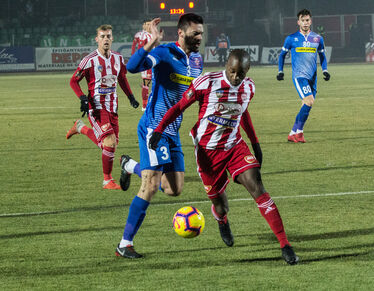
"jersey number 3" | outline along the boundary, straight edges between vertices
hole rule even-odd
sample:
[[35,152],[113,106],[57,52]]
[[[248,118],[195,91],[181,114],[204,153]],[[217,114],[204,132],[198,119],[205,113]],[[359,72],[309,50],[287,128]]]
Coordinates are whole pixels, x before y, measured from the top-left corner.
[[164,160],[168,160],[169,159],[169,155],[167,147],[163,146],[161,146],[160,149],[161,153],[162,151],[162,156],[160,157]]

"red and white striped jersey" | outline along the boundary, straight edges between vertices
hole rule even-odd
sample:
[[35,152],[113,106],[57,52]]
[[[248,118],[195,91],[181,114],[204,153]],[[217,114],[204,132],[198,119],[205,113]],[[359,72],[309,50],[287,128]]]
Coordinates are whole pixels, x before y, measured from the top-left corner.
[[240,132],[240,122],[243,114],[247,109],[249,102],[253,98],[255,91],[254,81],[247,77],[237,86],[231,85],[226,76],[225,71],[222,72],[208,73],[192,81],[190,89],[185,92],[184,97],[188,98],[189,94],[195,98],[199,103],[199,112],[198,121],[192,129],[190,134],[194,140],[194,144],[209,149],[230,149],[242,140]]
[[118,109],[117,84],[118,82],[127,96],[128,96],[132,93],[126,77],[126,72],[127,72],[123,57],[120,53],[112,51],[111,50],[109,58],[107,58],[100,54],[99,50],[96,50],[91,53],[82,59],[70,82],[72,88],[78,97],[85,95],[79,86],[79,82],[85,77],[88,85],[89,95],[89,101],[90,109],[104,109],[110,112],[116,113]]
[[144,30],[142,31],[140,31],[135,34],[132,46],[131,55],[133,55],[135,51],[143,47],[151,38],[151,34],[148,32]]

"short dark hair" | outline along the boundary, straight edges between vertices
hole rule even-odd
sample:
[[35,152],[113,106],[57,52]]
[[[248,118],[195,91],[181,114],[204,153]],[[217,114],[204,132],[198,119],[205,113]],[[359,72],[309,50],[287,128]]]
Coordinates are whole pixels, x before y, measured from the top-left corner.
[[150,18],[146,18],[143,20],[143,24],[147,23],[148,22],[152,21],[152,19]]
[[197,24],[203,24],[203,18],[200,16],[196,14],[192,13],[187,13],[182,15],[181,15],[178,22],[177,28],[185,31],[190,24],[191,22]]
[[232,58],[236,58],[238,61],[244,65],[248,65],[249,68],[250,66],[250,55],[247,50],[241,49],[233,49],[230,53],[228,57],[228,59]]
[[310,11],[306,9],[303,9],[299,11],[297,15],[297,19],[299,19],[300,16],[305,16],[310,15],[308,16],[312,17],[312,15]]

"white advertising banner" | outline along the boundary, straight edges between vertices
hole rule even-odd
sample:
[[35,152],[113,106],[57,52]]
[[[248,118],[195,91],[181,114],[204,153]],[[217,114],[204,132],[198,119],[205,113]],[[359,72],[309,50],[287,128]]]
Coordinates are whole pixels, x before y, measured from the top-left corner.
[[51,47],[53,48],[36,48],[35,50],[36,70],[39,71],[64,70],[75,70],[79,64],[82,58],[87,55],[91,52],[97,48],[95,47],[69,47],[57,48]]
[[[257,45],[246,46],[242,45],[244,46],[231,46],[227,53],[227,57],[232,49],[243,49],[249,52],[251,62],[258,62],[259,60],[259,46]],[[217,63],[219,62],[218,55],[216,51],[216,47],[214,46],[206,46],[205,48],[204,59],[204,63]]]
[[[261,60],[261,64],[271,64],[273,65],[278,64],[278,59],[281,52],[282,47],[263,47],[262,51]],[[332,52],[332,48],[332,46],[325,47],[325,53],[327,60],[328,64],[330,61]],[[289,52],[286,56],[285,63],[290,65],[291,61],[291,55]],[[319,57],[317,57],[317,61],[319,64]]]

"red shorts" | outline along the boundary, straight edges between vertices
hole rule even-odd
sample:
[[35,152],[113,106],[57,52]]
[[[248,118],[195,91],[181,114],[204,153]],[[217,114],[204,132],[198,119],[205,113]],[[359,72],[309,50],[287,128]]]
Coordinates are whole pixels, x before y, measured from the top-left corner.
[[147,79],[151,80],[152,78],[152,69],[144,71],[142,71],[141,74],[142,79]]
[[100,146],[103,139],[109,135],[115,134],[116,138],[116,142],[118,143],[119,126],[118,123],[118,114],[107,111],[103,109],[101,110],[90,110],[88,118]]
[[210,199],[218,197],[225,189],[229,181],[227,171],[228,171],[234,180],[240,174],[251,168],[260,167],[260,165],[255,157],[251,153],[246,143],[243,140],[231,149],[227,150],[222,149],[210,150],[204,149],[200,147],[195,148],[195,154],[197,162],[199,175],[203,182],[206,193]]

